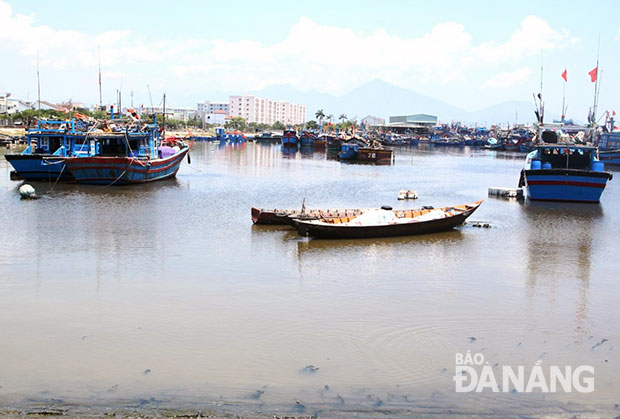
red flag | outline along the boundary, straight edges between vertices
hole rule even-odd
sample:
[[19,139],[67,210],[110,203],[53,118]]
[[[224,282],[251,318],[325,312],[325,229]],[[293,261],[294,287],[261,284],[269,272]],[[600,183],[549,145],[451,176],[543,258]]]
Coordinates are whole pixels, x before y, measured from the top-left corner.
[[615,116],[616,114],[615,110],[612,110],[612,116]]
[[561,75],[561,76],[565,81],[566,83],[567,81],[567,70],[565,69]]
[[597,78],[597,72],[598,68],[596,67],[587,74],[589,74],[591,78],[591,82],[596,82]]

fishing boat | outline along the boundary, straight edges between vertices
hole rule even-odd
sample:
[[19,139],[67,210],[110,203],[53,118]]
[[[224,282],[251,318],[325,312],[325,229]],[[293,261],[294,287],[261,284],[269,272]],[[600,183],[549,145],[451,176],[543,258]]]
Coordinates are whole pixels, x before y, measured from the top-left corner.
[[29,180],[59,181],[73,180],[72,174],[66,169],[65,161],[67,157],[88,156],[95,154],[96,141],[90,133],[92,128],[87,121],[75,118],[70,120],[39,120],[34,128],[30,129],[26,134],[26,148],[21,154],[9,154],[5,155],[6,160],[12,165],[15,171],[13,177]]
[[299,141],[297,134],[295,130],[285,130],[283,133],[281,140],[283,146],[297,146]]
[[116,185],[133,184],[151,182],[175,176],[183,159],[189,151],[188,145],[178,138],[172,138],[160,143],[160,131],[157,123],[147,124],[136,123],[128,126],[120,133],[105,133],[94,136],[96,140],[96,149],[94,155],[86,157],[74,157],[65,159],[65,164],[77,183],[87,184]]
[[599,134],[597,142],[599,149],[599,159],[606,165],[616,166],[620,165],[620,131],[603,133]]
[[277,143],[281,142],[282,137],[274,134],[270,132],[264,132],[260,135],[258,135],[254,137],[254,141],[257,143]]
[[369,163],[388,164],[393,161],[393,150],[380,147],[375,145],[371,146],[362,146],[355,142],[349,142],[342,144],[340,152],[337,157],[341,160],[354,162]]
[[450,230],[464,223],[467,218],[480,206],[483,200],[468,204],[439,208],[428,208],[416,210],[397,210],[387,209],[369,210],[358,216],[354,217],[326,218],[315,220],[294,219],[297,230],[300,235],[326,239],[352,239],[403,236],[434,233]]
[[604,171],[604,163],[598,160],[598,151],[595,146],[579,145],[572,143],[543,143],[536,146],[535,150],[528,154],[525,161],[525,167],[521,172],[519,187],[525,186],[529,200],[581,202],[588,202],[595,203],[599,202],[607,181],[612,179],[611,173]]
[[607,112],[605,124],[602,128],[602,132],[596,132],[594,136],[594,143],[599,147],[599,155],[600,161],[604,162],[605,165],[614,166],[620,165],[620,131],[614,119],[615,115],[615,112],[611,113]]
[[299,139],[300,145],[303,147],[312,147],[314,144],[316,137],[314,134],[308,131],[304,131],[300,136]]

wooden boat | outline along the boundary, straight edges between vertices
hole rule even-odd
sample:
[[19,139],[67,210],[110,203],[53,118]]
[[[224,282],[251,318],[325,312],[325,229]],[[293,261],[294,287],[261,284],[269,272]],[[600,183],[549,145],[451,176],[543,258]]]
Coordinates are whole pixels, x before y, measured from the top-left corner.
[[257,143],[280,143],[282,138],[282,136],[276,135],[270,132],[264,132],[260,135],[254,137],[254,141]]
[[281,138],[281,142],[283,146],[294,146],[296,147],[298,145],[299,139],[295,130],[285,130]]
[[393,158],[393,150],[379,147],[373,147],[361,146],[355,143],[348,143],[342,144],[341,150],[337,157],[341,160],[367,163],[380,163],[388,164],[392,162]]
[[184,158],[188,153],[189,149],[188,145],[178,138],[169,138],[163,142],[159,142],[159,126],[155,123],[145,125],[136,133],[137,137],[126,131],[121,135],[103,136],[97,137],[96,155],[86,157],[73,157],[65,159],[65,164],[77,183],[87,184],[114,185],[133,184],[151,182],[175,176]]
[[356,221],[366,216],[368,212],[359,217],[326,218],[319,220],[308,220],[294,219],[297,230],[300,235],[328,239],[348,239],[404,236],[433,233],[450,230],[461,224],[484,202],[481,200],[473,203],[436,209],[430,208],[415,210],[402,210],[390,211],[384,210],[380,215],[385,220],[375,224],[356,223]]
[[368,210],[364,209],[304,209],[300,210],[282,209],[276,209],[270,210],[253,207],[251,209],[251,216],[254,224],[273,225],[289,225],[294,226],[293,219],[297,218],[309,220],[314,219],[352,217],[356,217]]

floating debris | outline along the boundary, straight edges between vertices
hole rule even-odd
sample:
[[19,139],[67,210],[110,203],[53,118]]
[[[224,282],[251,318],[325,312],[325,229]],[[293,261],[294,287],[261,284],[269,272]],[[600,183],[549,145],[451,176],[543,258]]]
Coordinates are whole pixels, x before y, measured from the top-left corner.
[[147,374],[151,373],[151,369],[147,369],[149,368],[145,369],[143,373],[146,374]]
[[491,228],[491,226],[490,222],[484,221],[470,221],[466,222],[467,225],[471,225],[472,227],[483,228]]
[[257,400],[263,395],[265,391],[263,390],[256,390],[256,391],[252,393],[249,397],[250,399]]
[[400,191],[398,195],[398,200],[413,199],[418,199],[418,195],[417,191],[413,190],[400,190]]
[[311,374],[316,373],[319,369],[319,367],[316,367],[312,365],[308,365],[306,366],[300,370],[303,373],[307,373]]
[[523,188],[518,188],[496,187],[490,187],[488,190],[488,196],[494,196],[504,198],[510,198],[523,199],[524,195]]
[[592,347],[593,350],[608,341],[608,339],[604,338],[602,340],[593,346]]
[[475,337],[469,337],[468,340],[469,338],[469,343],[472,343],[476,341],[478,339]]

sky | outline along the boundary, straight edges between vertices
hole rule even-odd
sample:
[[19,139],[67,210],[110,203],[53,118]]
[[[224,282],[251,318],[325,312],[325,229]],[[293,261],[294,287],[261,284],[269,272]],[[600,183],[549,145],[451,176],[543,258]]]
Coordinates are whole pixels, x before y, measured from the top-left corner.
[[[34,0],[0,1],[0,51],[4,62],[0,69],[0,91],[28,100],[37,99],[37,54],[42,100],[99,103],[98,54],[101,62],[103,102],[114,103],[117,88],[123,91],[123,104],[130,104],[132,91],[134,105],[150,105],[149,87],[153,104],[158,105],[165,92],[170,106],[195,106],[198,100],[227,100],[228,96],[260,90],[269,86],[287,84],[301,91],[312,89],[338,96],[377,78],[471,111],[508,101],[533,101],[532,93],[540,91],[542,66],[543,94],[547,109],[560,114],[564,87],[569,116],[584,121],[593,100],[594,86],[587,73],[596,66],[598,49],[600,58],[599,75],[601,83],[599,110],[620,110],[620,1],[436,1],[258,1],[165,1],[97,2],[62,0],[55,2]],[[569,79],[565,86],[561,74],[566,68]]]

